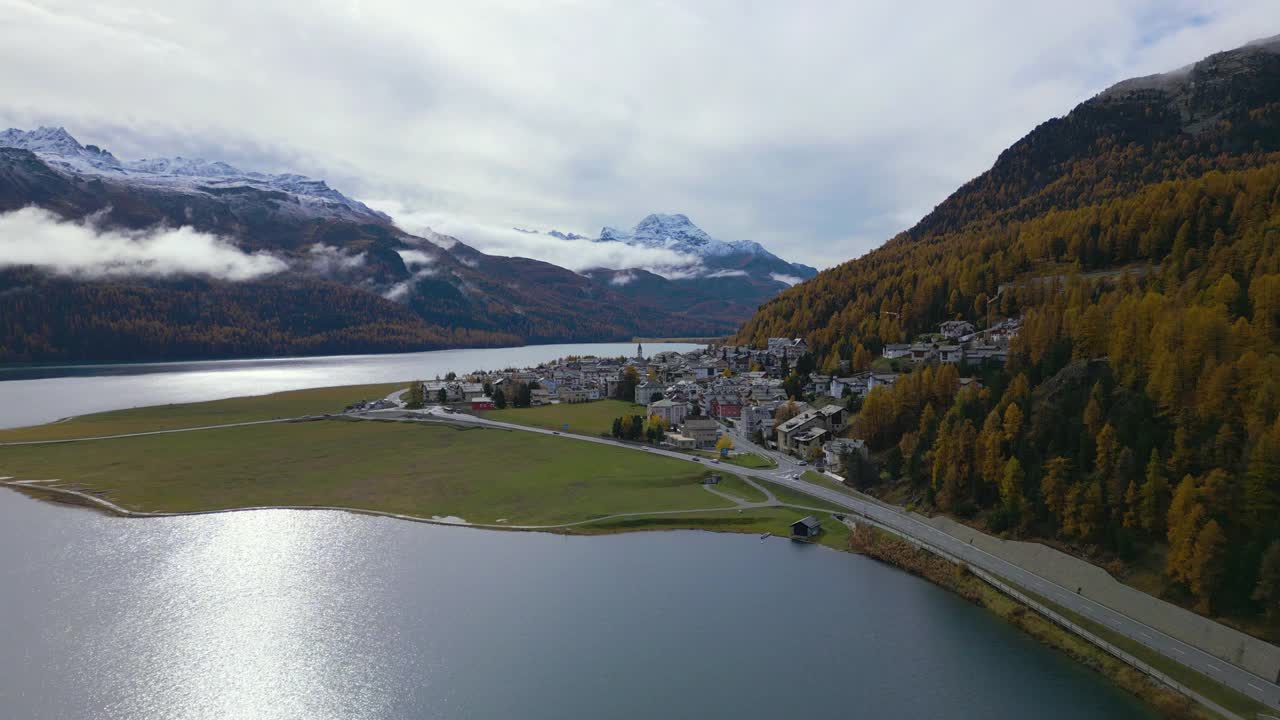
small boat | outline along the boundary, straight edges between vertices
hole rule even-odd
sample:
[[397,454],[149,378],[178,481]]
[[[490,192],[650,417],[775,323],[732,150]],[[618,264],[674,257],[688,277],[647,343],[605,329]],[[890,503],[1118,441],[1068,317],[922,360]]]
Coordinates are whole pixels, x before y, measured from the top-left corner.
[[772,536],[772,532],[766,532],[760,536],[760,539],[763,540],[767,539]]

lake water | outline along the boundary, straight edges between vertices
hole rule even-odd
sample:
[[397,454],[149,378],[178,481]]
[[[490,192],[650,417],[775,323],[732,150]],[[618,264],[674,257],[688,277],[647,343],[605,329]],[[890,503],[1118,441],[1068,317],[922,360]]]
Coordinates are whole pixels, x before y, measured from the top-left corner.
[[[126,519],[40,501],[0,488],[0,718],[219,720],[234,718],[778,718],[798,713],[861,718],[1146,718],[1141,705],[1097,676],[975,606],[917,578],[858,556],[745,535],[669,532],[587,538],[449,528],[327,511],[263,511],[161,519]],[[629,355],[634,345],[547,346],[392,355],[164,364],[0,369],[0,426],[20,425],[120,407],[201,400],[314,386],[394,381],[460,371],[531,364],[568,354]],[[653,345],[646,352],[693,347]]]
[[0,712],[5,718],[131,718],[223,720],[234,718],[781,718],[799,713],[850,718],[1146,718],[1150,715],[1129,696],[989,614],[918,578],[858,556],[752,536],[687,532],[644,533],[590,538],[449,528],[327,511],[261,511],[163,519],[125,519],[39,501],[0,489]]
[[[194,402],[314,387],[430,379],[449,373],[531,366],[570,355],[634,356],[635,343],[605,343],[520,346],[507,348],[446,350],[416,353],[141,364],[0,366],[0,428],[40,424],[71,416],[116,409],[174,403]],[[646,356],[666,350],[689,351],[699,346],[682,343],[653,343],[644,346]]]

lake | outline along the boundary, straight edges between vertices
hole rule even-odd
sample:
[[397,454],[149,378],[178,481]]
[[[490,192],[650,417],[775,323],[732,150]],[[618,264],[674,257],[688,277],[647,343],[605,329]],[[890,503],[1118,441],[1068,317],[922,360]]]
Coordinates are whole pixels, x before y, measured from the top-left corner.
[[[231,718],[579,718],[725,717],[773,719],[797,713],[866,718],[1143,718],[1152,716],[1125,692],[986,612],[914,576],[861,557],[777,539],[695,532],[642,533],[588,538],[441,527],[337,512],[272,510],[162,519],[129,519],[43,502],[0,487],[0,716],[7,718],[122,718],[220,720]],[[542,362],[568,354],[630,355],[633,344],[544,346],[389,355],[134,365],[0,368],[0,426],[24,425],[76,414],[150,404],[194,401],[315,386],[392,381]],[[693,347],[653,344],[645,352]]]
[[[446,350],[414,353],[191,362],[89,365],[0,365],[0,428],[40,424],[71,416],[117,409],[175,403],[194,402],[315,387],[431,379],[451,371],[458,372],[532,366],[569,355],[634,356],[635,343],[537,345],[502,348]],[[664,351],[688,351],[700,346],[686,343],[655,343],[644,346],[645,356]]]
[[337,512],[271,510],[164,519],[126,519],[38,501],[0,489],[0,707],[12,718],[143,718],[226,720],[230,718],[626,718],[687,717],[781,718],[795,713],[862,718],[1142,718],[1151,716],[1131,697],[985,611],[913,576],[862,557],[778,539],[681,531],[584,538],[442,527]]

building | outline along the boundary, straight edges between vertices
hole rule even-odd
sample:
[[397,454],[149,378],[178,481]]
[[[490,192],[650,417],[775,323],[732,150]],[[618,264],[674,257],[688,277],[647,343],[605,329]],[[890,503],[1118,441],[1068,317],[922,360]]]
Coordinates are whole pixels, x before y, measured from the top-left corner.
[[894,384],[898,378],[898,374],[890,373],[872,373],[867,380],[867,391],[869,392],[877,387],[884,386],[888,386]]
[[843,458],[846,454],[857,453],[865,456],[866,452],[864,441],[860,439],[836,438],[827,442],[822,446],[824,463],[829,470],[838,471],[843,468]]
[[661,395],[664,389],[660,384],[654,382],[642,381],[635,387],[635,403],[648,406],[653,401],[655,395]]
[[709,448],[714,446],[720,435],[719,425],[714,419],[703,416],[692,416],[686,418],[681,426],[681,434],[693,439],[697,447],[704,448]]
[[791,524],[791,536],[794,538],[806,539],[815,537],[821,533],[822,529],[819,521],[813,515],[809,515]]
[[952,320],[940,323],[940,333],[945,337],[951,339],[957,339],[967,335],[973,334],[976,330],[975,326],[970,322],[961,320]]
[[733,396],[718,396],[711,399],[708,411],[711,416],[717,418],[735,418],[740,417],[743,409],[742,401],[738,398]]
[[541,387],[530,389],[530,404],[533,406],[542,406],[550,403],[550,395],[549,391]]
[[774,402],[764,404],[744,406],[740,413],[740,427],[749,435],[753,435],[758,432],[762,435],[766,436],[770,435],[775,411],[779,403]]
[[648,414],[660,417],[672,428],[679,426],[684,423],[688,413],[688,403],[674,401],[670,399],[664,399],[651,403],[648,407]]
[[911,348],[911,344],[888,344],[884,346],[882,356],[888,359],[892,359],[904,357],[910,354]]
[[471,410],[476,411],[493,410],[495,407],[492,399],[486,396],[481,396],[471,400]]
[[776,430],[778,450],[799,454],[810,451],[816,444],[820,444],[824,437],[821,433],[808,431],[815,429],[825,431],[831,435],[838,433],[846,427],[848,414],[846,408],[833,404],[817,409],[807,410],[779,425]]
[[592,399],[589,389],[578,387],[573,387],[566,385],[561,385],[558,389],[558,396],[561,403],[578,403],[587,402]]

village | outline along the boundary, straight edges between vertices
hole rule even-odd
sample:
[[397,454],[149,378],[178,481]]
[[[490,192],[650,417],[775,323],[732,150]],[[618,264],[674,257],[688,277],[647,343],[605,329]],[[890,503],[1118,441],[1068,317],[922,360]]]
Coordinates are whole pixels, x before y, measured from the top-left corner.
[[[506,408],[588,403],[611,399],[634,403],[629,413],[662,430],[646,439],[670,448],[690,451],[725,450],[736,443],[776,453],[833,472],[842,472],[850,456],[866,454],[862,440],[852,435],[851,421],[867,394],[925,366],[951,364],[978,371],[987,364],[1003,364],[1021,324],[1018,319],[1006,319],[981,332],[965,320],[944,321],[935,332],[911,343],[886,345],[869,369],[853,373],[847,360],[829,372],[818,372],[803,338],[770,338],[765,348],[717,344],[689,352],[660,352],[647,356],[639,343],[632,357],[567,357],[535,367],[475,372],[424,381],[416,390],[417,403],[477,414]],[[961,388],[981,383],[973,372],[960,379]]]

